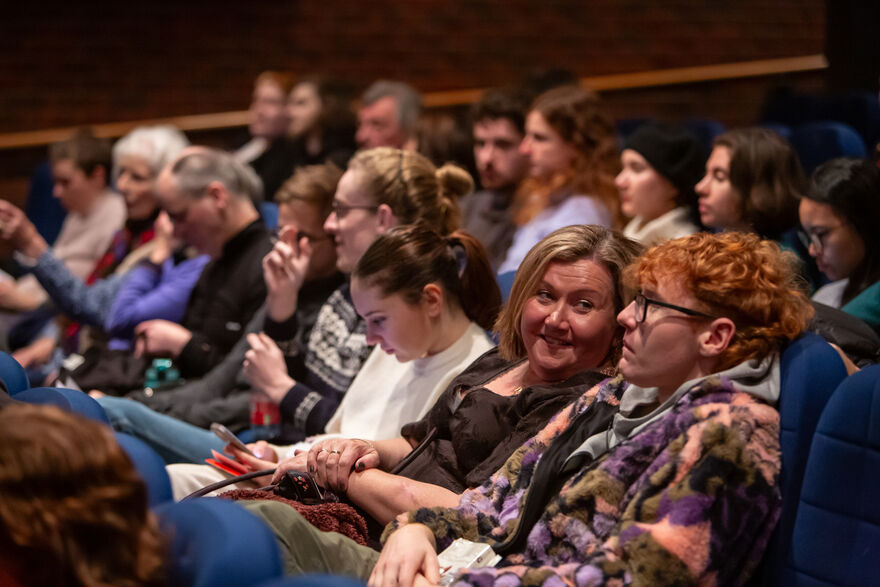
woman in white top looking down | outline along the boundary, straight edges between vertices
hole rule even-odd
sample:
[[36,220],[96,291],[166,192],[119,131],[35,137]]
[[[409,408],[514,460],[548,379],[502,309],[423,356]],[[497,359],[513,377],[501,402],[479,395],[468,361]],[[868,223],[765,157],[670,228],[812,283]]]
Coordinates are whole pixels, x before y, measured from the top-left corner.
[[[331,435],[378,440],[398,437],[403,424],[421,419],[456,375],[493,346],[485,331],[491,328],[500,308],[501,300],[485,250],[473,236],[457,231],[446,238],[421,224],[395,228],[378,237],[358,262],[352,274],[351,288],[354,305],[367,324],[367,342],[376,346],[358,374],[326,428]],[[178,499],[207,484],[222,479],[224,475],[203,465],[173,465],[168,467],[175,495]],[[250,471],[272,468],[280,458],[327,436],[320,435],[290,448],[260,442],[249,446],[260,458],[254,458],[227,445],[227,451],[232,454]],[[257,483],[265,486],[269,481],[261,478]]]

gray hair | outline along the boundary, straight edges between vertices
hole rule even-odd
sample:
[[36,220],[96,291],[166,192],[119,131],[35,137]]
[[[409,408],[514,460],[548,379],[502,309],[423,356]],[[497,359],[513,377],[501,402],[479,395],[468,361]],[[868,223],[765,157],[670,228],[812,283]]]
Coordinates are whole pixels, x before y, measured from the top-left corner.
[[263,188],[262,181],[249,166],[236,160],[231,154],[217,149],[207,148],[201,148],[183,156],[173,163],[171,173],[179,190],[193,198],[200,198],[211,183],[217,181],[223,184],[230,193],[240,198],[245,198],[251,201],[259,201],[262,197]]
[[159,126],[151,126],[137,127],[115,143],[112,152],[114,171],[114,177],[118,177],[118,170],[121,157],[135,157],[146,161],[154,178],[158,176],[159,172],[179,154],[190,143],[185,135],[175,127],[170,125],[161,125]]
[[421,96],[413,87],[403,82],[388,80],[378,80],[369,86],[362,96],[362,105],[368,106],[387,96],[395,98],[398,110],[398,121],[401,129],[409,135],[413,135],[418,120],[422,104]]

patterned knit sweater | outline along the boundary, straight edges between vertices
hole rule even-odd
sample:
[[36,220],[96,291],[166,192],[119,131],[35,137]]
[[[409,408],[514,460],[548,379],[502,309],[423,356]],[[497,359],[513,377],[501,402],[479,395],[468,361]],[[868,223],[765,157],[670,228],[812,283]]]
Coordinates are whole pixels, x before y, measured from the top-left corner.
[[[713,376],[696,383],[670,410],[590,464],[576,471],[547,503],[521,551],[504,557],[496,568],[476,569],[459,576],[456,584],[486,585],[715,584],[723,585],[743,583],[758,563],[779,515],[780,497],[777,482],[780,464],[779,417],[775,408],[736,389],[727,379]],[[458,537],[498,545],[514,533],[538,462],[548,445],[593,401],[617,402],[614,392],[624,384],[619,378],[596,386],[555,417],[541,432],[526,443],[481,487],[465,492],[457,509],[421,509],[408,513],[409,521],[426,524],[436,536],[438,553]]]

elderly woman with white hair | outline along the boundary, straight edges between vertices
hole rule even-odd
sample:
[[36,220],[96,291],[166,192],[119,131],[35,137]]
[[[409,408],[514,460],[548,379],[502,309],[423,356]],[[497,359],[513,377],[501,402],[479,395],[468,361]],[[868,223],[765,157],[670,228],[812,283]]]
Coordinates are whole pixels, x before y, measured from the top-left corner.
[[[176,157],[188,144],[186,137],[173,126],[138,127],[118,141],[113,147],[113,175],[118,190],[125,199],[127,218],[124,226],[114,235],[110,245],[89,276],[84,280],[74,275],[54,255],[46,242],[20,209],[5,201],[0,201],[0,237],[6,240],[20,253],[33,261],[32,272],[49,295],[56,308],[69,317],[82,323],[99,326],[104,323],[114,298],[122,283],[122,277],[139,259],[148,258],[152,251],[152,246],[144,246],[154,239],[154,226],[159,210],[154,191],[156,180],[162,168]],[[37,363],[47,359],[52,346],[44,341],[55,336],[43,336],[33,343],[46,347],[45,353],[31,353]]]

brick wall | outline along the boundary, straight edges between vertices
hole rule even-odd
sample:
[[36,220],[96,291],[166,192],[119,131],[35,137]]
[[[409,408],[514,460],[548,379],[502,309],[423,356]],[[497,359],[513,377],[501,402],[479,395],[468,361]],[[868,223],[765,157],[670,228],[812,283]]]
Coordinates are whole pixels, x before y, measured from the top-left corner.
[[812,54],[823,51],[825,14],[822,0],[739,0],[735,2],[684,0],[348,0],[253,0],[231,3],[202,0],[153,0],[149,2],[70,2],[64,4],[17,1],[4,9],[0,35],[0,133],[66,125],[240,109],[247,105],[252,79],[264,68],[287,68],[302,73],[317,71],[343,76],[363,85],[380,76],[406,79],[422,90],[452,89],[503,84],[536,67],[568,67],[580,76]]

